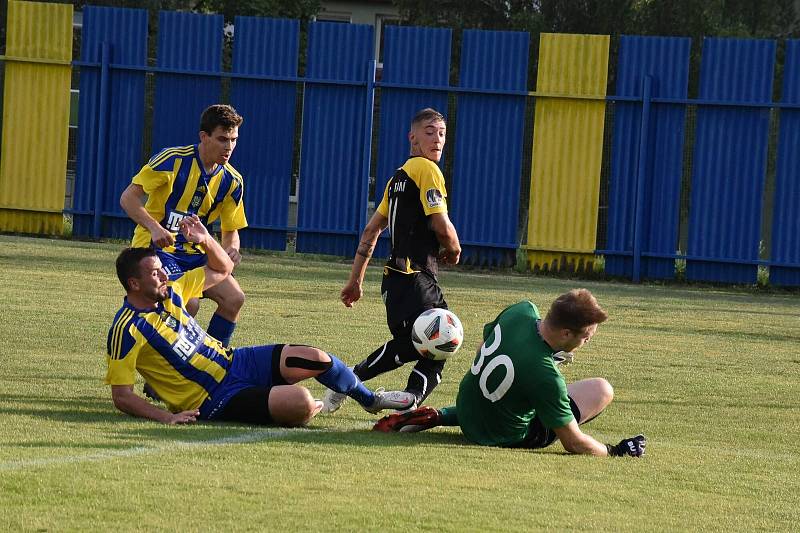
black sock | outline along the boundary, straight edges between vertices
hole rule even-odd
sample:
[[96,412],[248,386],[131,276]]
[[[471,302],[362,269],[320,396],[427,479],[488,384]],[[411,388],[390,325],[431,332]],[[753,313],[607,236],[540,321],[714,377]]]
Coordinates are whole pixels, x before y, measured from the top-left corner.
[[402,366],[406,363],[417,360],[419,356],[411,341],[410,337],[401,337],[399,338],[394,338],[382,346],[377,349],[365,359],[354,367],[354,372],[362,381],[366,381],[386,372],[394,370]]
[[433,390],[440,382],[445,361],[440,361],[422,358],[421,357],[414,367],[408,379],[406,391],[414,394],[417,398],[417,406],[420,406]]

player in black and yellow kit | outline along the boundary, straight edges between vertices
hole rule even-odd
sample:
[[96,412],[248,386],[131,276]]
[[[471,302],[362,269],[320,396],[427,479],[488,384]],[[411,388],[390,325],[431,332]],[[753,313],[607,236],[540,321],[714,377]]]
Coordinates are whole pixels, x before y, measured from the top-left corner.
[[[355,256],[349,280],[341,292],[341,301],[349,308],[362,297],[362,281],[380,233],[388,227],[391,240],[391,253],[385,265],[381,290],[387,314],[387,322],[393,338],[354,367],[354,373],[364,381],[413,361],[415,364],[405,390],[414,394],[419,405],[440,382],[444,362],[422,358],[411,343],[411,329],[415,319],[425,310],[433,308],[448,308],[437,280],[439,260],[452,265],[458,263],[461,251],[458,235],[448,216],[444,178],[437,164],[445,144],[446,126],[443,115],[430,108],[418,112],[412,120],[409,135],[412,155],[388,182],[381,202],[363,231]],[[344,395],[327,392],[323,400],[327,412],[336,411],[345,399]]]
[[[120,253],[116,265],[118,278],[126,290],[126,298],[116,315],[108,334],[106,383],[110,385],[114,406],[126,413],[167,423],[189,423],[198,419],[238,421],[255,424],[303,425],[321,410],[322,402],[315,400],[306,388],[296,385],[301,380],[313,378],[336,391],[354,398],[368,411],[373,413],[386,408],[406,408],[413,404],[415,396],[401,391],[369,391],[341,360],[317,348],[278,344],[230,349],[204,331],[185,308],[185,301],[224,281],[233,269],[233,261],[208,232],[195,214],[177,224],[185,241],[203,246],[207,255],[207,265],[189,271],[174,279],[168,277],[159,258],[151,247],[127,248]],[[161,409],[136,394],[133,389],[136,371],[142,375],[164,401],[168,410]]]
[[[186,241],[178,232],[178,223],[186,217],[196,213],[205,225],[220,219],[222,235],[222,246],[236,266],[241,260],[238,230],[247,226],[244,209],[242,176],[233,167],[229,161],[238,139],[238,129],[244,119],[229,105],[212,105],[203,112],[200,121],[199,144],[163,149],[148,161],[121,195],[120,203],[130,218],[137,223],[132,242],[132,247],[146,247],[154,245],[165,269],[170,276],[177,277],[186,271],[205,265],[206,257],[203,247]],[[208,332],[227,345],[233,333],[245,297],[236,280],[230,276],[204,294],[218,304],[209,324]],[[199,303],[196,299],[186,303],[192,315],[196,315]]]

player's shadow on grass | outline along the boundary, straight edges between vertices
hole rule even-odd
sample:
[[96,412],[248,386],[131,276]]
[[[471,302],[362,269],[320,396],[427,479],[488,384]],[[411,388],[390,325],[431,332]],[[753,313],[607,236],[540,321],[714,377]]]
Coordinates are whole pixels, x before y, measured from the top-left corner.
[[360,429],[332,432],[328,431],[295,433],[288,434],[280,440],[301,443],[305,445],[312,444],[322,444],[328,446],[361,446],[366,448],[383,447],[397,447],[399,451],[420,447],[429,448],[473,448],[480,451],[495,450],[511,453],[538,453],[564,455],[563,449],[559,446],[551,446],[545,449],[531,450],[520,448],[488,447],[471,442],[458,431],[452,430],[444,430],[440,428],[416,433],[385,433]]
[[8,414],[41,418],[57,422],[111,422],[119,419],[114,413],[113,408],[108,399],[87,396],[76,398],[49,398],[33,395],[24,395],[2,394],[0,398],[0,402],[9,403],[13,406],[4,411]]

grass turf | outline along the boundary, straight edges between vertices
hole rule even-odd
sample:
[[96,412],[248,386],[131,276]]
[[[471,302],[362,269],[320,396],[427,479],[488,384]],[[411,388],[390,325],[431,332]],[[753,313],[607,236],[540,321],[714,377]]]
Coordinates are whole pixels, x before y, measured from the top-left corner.
[[[442,383],[427,402],[437,407],[452,404],[459,380],[469,366],[483,326],[505,306],[528,297],[544,311],[555,296],[575,286],[588,286],[612,316],[564,372],[568,381],[602,375],[615,386],[616,399],[605,413],[583,429],[605,443],[644,431],[649,437],[647,456],[641,460],[567,456],[559,444],[538,452],[477,447],[466,442],[454,427],[419,434],[387,435],[369,431],[374,418],[350,402],[334,415],[317,417],[308,428],[291,430],[214,423],[171,427],[129,417],[114,410],[104,381],[106,332],[123,295],[112,268],[119,245],[0,236],[0,300],[3,304],[0,397],[0,529],[31,531],[128,530],[488,531],[493,530],[797,530],[800,457],[800,303],[796,294],[763,294],[751,290],[570,281],[502,273],[444,272],[441,280],[449,303],[465,325],[467,347],[448,363]],[[388,337],[379,292],[380,269],[369,269],[364,298],[351,310],[340,305],[337,295],[350,270],[347,262],[281,254],[249,254],[236,274],[248,297],[234,340],[235,345],[288,342],[318,345],[353,365]],[[402,389],[410,368],[377,378],[368,385]],[[199,321],[206,325],[214,303],[204,302]],[[318,397],[323,391],[317,382],[305,382]]]

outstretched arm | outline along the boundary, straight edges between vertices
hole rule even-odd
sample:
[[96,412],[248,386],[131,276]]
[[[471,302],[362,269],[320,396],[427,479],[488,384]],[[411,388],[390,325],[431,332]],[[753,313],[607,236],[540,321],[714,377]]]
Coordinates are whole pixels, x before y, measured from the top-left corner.
[[558,428],[554,428],[554,431],[561,442],[566,451],[577,454],[589,454],[599,456],[604,456],[608,455],[606,446],[588,435],[582,432],[577,422],[574,420],[565,426]]
[[132,385],[111,385],[113,403],[117,409],[129,415],[153,420],[167,424],[179,424],[195,422],[199,414],[198,410],[185,411],[178,413],[173,413],[157,407],[153,405],[143,398],[134,393]]
[[620,457],[624,456],[641,457],[645,452],[646,440],[645,436],[641,434],[631,438],[624,439],[615,445],[603,444],[581,431],[577,422],[574,420],[565,426],[553,429],[564,447],[568,452],[578,454],[589,454],[599,456],[615,456]]
[[434,213],[430,215],[431,230],[433,230],[442,249],[441,249],[439,258],[444,262],[450,264],[457,264],[460,258],[461,248],[457,233],[447,214],[448,213]]
[[150,232],[153,243],[158,247],[163,248],[174,244],[174,235],[166,229],[148,213],[144,206],[144,199],[146,195],[142,186],[137,184],[131,183],[122,193],[120,199],[120,205],[129,217],[136,223],[144,227]]
[[340,299],[346,307],[352,307],[353,303],[359,300],[363,293],[362,286],[363,279],[368,265],[374,251],[375,246],[381,233],[388,226],[388,219],[380,213],[376,211],[371,218],[363,230],[353,263],[351,270],[350,278],[340,293]]
[[227,277],[233,270],[233,262],[223,248],[208,231],[202,223],[197,215],[193,215],[180,221],[180,230],[187,241],[199,244],[205,248],[207,256],[207,263],[204,268],[205,272],[205,277],[204,290],[216,285]]

